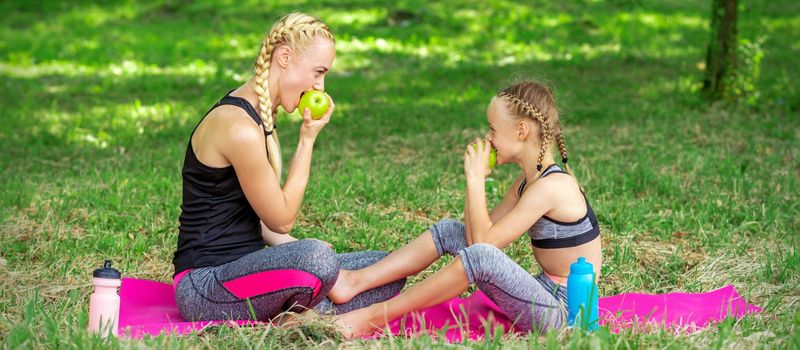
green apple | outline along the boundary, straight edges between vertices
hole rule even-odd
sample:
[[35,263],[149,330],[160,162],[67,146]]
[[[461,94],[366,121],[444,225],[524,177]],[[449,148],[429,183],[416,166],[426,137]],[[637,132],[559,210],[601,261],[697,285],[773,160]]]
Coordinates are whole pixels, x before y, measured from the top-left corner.
[[[493,169],[495,167],[496,163],[496,159],[497,155],[496,150],[497,149],[491,148],[489,159],[489,163],[488,165],[490,169]],[[477,152],[477,144],[473,144],[473,150],[474,148]]]
[[322,118],[328,110],[330,103],[330,97],[327,93],[317,90],[311,90],[302,94],[301,98],[298,105],[299,113],[303,114],[306,107],[310,110],[312,118],[316,120]]

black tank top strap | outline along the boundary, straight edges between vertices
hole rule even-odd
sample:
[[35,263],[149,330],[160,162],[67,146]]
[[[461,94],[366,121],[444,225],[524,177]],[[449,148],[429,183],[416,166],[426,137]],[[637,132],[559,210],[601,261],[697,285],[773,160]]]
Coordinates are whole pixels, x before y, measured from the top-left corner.
[[250,102],[241,97],[231,96],[229,91],[218,103],[218,105],[233,105],[237,106],[241,108],[260,126],[264,123],[254,108],[250,103]]
[[243,98],[229,95],[235,90],[230,90],[227,94],[210,108],[201,119],[197,124],[192,132],[192,136],[199,125],[204,119],[208,114],[216,108],[222,105],[231,105],[236,106],[244,110],[248,115],[257,125],[262,126],[263,121],[249,101]]
[[527,178],[524,178],[520,184],[519,188],[518,186],[517,194],[518,198],[520,198],[527,183]]
[[560,173],[569,174],[565,171],[562,168],[556,164],[552,164],[545,169],[540,177],[541,178],[545,177],[553,173]]
[[[538,178],[543,178],[553,173],[560,173],[569,174],[556,164],[552,164],[546,168]],[[521,198],[522,194],[527,183],[527,178],[524,178],[517,190],[517,194],[518,198]]]

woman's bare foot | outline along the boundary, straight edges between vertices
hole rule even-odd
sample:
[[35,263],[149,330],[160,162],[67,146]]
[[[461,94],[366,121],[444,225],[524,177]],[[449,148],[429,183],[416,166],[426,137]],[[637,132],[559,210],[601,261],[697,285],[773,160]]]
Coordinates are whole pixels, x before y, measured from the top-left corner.
[[375,324],[372,320],[376,316],[375,312],[382,310],[375,307],[381,304],[374,304],[374,305],[339,315],[334,322],[341,333],[348,339],[356,339],[373,333],[381,329],[384,324]]
[[356,271],[346,270],[340,270],[340,272],[336,282],[327,297],[335,304],[342,304],[348,302],[356,295],[361,292],[358,287],[358,274]]

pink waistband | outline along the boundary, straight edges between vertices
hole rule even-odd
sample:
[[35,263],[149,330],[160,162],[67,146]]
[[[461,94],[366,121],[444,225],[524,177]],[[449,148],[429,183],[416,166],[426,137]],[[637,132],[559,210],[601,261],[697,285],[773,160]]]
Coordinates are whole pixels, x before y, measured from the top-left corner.
[[173,287],[176,288],[181,279],[191,271],[192,271],[192,269],[188,269],[181,272],[174,276],[173,281]]
[[566,287],[567,283],[566,282],[566,278],[558,276],[551,275],[546,272],[542,271],[545,276],[546,276],[555,283],[564,287]]

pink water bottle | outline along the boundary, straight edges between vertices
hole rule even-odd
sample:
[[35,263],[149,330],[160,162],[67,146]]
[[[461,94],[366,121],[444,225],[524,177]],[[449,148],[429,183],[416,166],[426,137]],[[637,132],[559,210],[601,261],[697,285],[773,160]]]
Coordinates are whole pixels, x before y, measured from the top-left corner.
[[121,284],[121,275],[118,270],[111,268],[111,260],[106,260],[103,267],[96,269],[93,273],[93,278],[94,292],[90,297],[88,329],[90,333],[98,333],[103,337],[110,335],[117,336],[118,320],[120,304],[120,298],[118,294],[118,289]]

